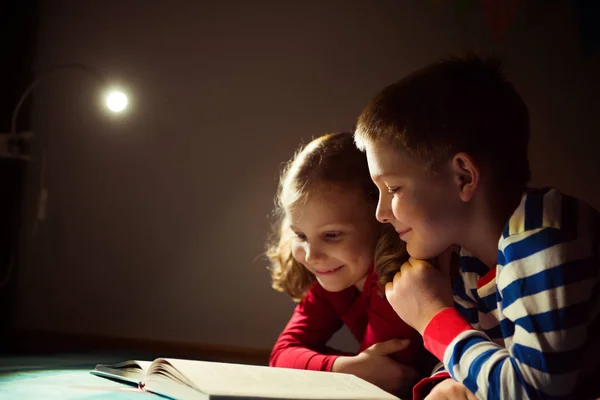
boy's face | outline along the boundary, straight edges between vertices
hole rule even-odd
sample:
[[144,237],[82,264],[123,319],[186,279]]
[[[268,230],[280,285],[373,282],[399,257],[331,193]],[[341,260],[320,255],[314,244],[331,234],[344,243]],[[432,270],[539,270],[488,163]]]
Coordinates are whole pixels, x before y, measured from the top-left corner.
[[387,142],[370,143],[365,147],[371,176],[380,192],[376,216],[380,222],[392,224],[402,240],[406,242],[408,253],[413,257],[425,260],[431,259],[438,255],[451,245],[458,242],[458,236],[465,223],[465,204],[459,196],[459,187],[450,168],[443,167],[436,175],[424,168],[423,164],[400,149]]

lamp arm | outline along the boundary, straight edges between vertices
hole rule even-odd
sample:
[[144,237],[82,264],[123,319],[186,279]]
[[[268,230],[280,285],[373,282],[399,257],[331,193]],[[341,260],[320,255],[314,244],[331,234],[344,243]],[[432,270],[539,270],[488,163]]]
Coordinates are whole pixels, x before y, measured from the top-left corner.
[[25,90],[19,99],[13,111],[11,121],[11,136],[14,138],[17,134],[17,119],[21,108],[24,102],[32,91],[43,81],[50,75],[57,71],[65,69],[76,69],[89,74],[101,84],[105,84],[107,80],[104,75],[95,69],[80,63],[66,63],[64,64],[60,64],[47,70],[30,84]]

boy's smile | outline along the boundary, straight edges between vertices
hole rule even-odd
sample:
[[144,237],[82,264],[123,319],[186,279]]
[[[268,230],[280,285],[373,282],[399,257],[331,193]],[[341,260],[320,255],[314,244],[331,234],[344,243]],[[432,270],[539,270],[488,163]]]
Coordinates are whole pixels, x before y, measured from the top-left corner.
[[412,229],[410,228],[402,230],[400,230],[396,229],[401,239],[409,233]]
[[385,142],[370,143],[365,147],[371,175],[380,192],[376,216],[380,222],[392,224],[402,240],[407,243],[407,250],[412,257],[423,259],[430,259],[441,253],[448,247],[456,242],[456,232],[464,223],[461,217],[464,213],[464,202],[460,199],[458,186],[450,167],[443,167],[435,174],[425,168],[424,164],[397,147]]

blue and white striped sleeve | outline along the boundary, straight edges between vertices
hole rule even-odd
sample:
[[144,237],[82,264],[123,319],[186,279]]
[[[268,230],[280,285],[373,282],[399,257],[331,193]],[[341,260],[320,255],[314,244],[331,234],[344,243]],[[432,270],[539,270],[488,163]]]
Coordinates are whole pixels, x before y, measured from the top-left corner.
[[426,347],[443,360],[453,379],[462,383],[480,399],[515,399],[522,398],[543,399],[572,398],[582,368],[580,364],[589,339],[588,326],[598,318],[599,288],[597,250],[593,237],[592,217],[575,213],[572,229],[547,227],[529,230],[501,239],[496,277],[498,312],[505,345],[496,344],[484,333],[474,329],[453,308],[440,312],[427,327],[424,336]]

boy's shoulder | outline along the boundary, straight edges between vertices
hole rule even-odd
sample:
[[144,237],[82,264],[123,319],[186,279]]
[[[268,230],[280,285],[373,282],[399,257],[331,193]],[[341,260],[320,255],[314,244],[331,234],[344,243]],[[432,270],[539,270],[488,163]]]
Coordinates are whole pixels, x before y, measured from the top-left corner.
[[535,253],[549,251],[556,246],[570,242],[587,243],[584,247],[597,246],[600,229],[600,218],[598,212],[584,201],[565,194],[554,188],[543,188],[539,189],[528,189],[523,195],[520,203],[506,223],[501,237],[498,244],[499,257],[503,256],[509,259],[526,257]]
[[580,224],[598,224],[598,212],[583,200],[565,194],[554,188],[530,188],[524,193],[518,206],[505,224],[501,240],[512,236],[516,236],[534,232],[548,228],[564,231],[572,231],[576,236]]

